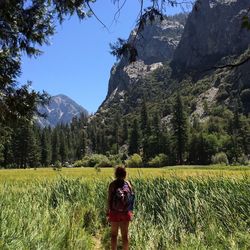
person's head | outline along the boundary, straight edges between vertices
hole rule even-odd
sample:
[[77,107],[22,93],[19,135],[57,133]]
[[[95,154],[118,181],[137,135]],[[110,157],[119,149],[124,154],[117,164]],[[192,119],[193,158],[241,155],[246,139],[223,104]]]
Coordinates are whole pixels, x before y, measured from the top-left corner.
[[125,179],[126,177],[126,170],[124,166],[117,166],[115,170],[115,177],[118,179]]

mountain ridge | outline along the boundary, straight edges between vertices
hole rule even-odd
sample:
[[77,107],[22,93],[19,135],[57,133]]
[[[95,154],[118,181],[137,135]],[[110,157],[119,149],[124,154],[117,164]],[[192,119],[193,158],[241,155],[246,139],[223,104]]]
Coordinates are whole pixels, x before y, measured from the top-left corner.
[[[109,83],[109,87],[107,97],[96,112],[96,116],[100,116],[114,113],[117,108],[121,114],[126,115],[133,111],[142,101],[144,94],[140,92],[146,92],[146,98],[148,102],[155,102],[147,92],[157,92],[154,98],[157,99],[157,94],[161,100],[158,104],[162,109],[162,99],[168,100],[179,89],[186,88],[186,82],[190,82],[193,87],[187,87],[195,93],[190,99],[195,103],[195,99],[199,100],[205,92],[210,90],[214,93],[213,98],[207,98],[211,103],[211,105],[222,101],[230,107],[238,90],[240,98],[245,89],[249,89],[249,81],[250,73],[248,69],[250,66],[250,62],[233,69],[225,67],[224,69],[217,69],[216,66],[219,63],[223,65],[240,61],[247,56],[250,56],[248,46],[250,39],[250,32],[246,30],[242,31],[240,14],[244,13],[249,5],[248,1],[230,0],[231,1],[213,0],[198,1],[201,5],[199,10],[196,10],[196,5],[188,17],[180,41],[176,47],[171,51],[172,55],[167,54],[165,58],[154,59],[153,63],[148,65],[143,60],[143,56],[139,56],[136,62],[129,64],[126,58],[122,58],[119,63],[112,68]],[[192,44],[199,52],[199,46],[204,43],[207,44],[204,48],[203,54],[199,53],[195,59],[193,53],[189,48]],[[162,48],[154,45],[149,49],[149,54],[157,54]],[[232,45],[240,32],[242,43],[232,46]],[[243,104],[245,112],[249,111],[247,98],[243,96],[244,102]],[[152,88],[151,84],[152,76],[154,86],[162,84],[161,90],[159,87]],[[159,26],[159,22],[154,25],[147,25],[152,29]],[[194,105],[189,103],[190,109],[195,113]],[[218,54],[217,51],[224,46],[223,53]],[[228,34],[217,35],[226,30],[230,33]],[[223,20],[225,14],[226,20],[234,20],[228,23]],[[224,41],[228,38],[233,40],[226,43]],[[209,49],[209,43],[216,44]],[[152,38],[148,38],[141,41],[142,43],[146,41]],[[191,34],[193,30],[196,30],[192,38]],[[218,19],[220,26],[216,27]],[[205,32],[206,37],[200,36]],[[190,52],[192,60],[188,57]],[[195,112],[203,115],[199,111]],[[197,24],[197,27],[191,27]],[[151,31],[151,35],[155,33]],[[241,37],[245,35],[244,39]],[[189,40],[191,36],[191,43]]]
[[78,117],[83,114],[83,115],[88,116],[88,111],[80,105],[78,104],[72,99],[64,94],[57,94],[59,95],[52,96],[49,101],[49,104],[44,106],[40,106],[39,105],[38,110],[41,114],[44,114],[48,117],[44,118],[40,117],[36,117],[36,122],[37,122],[39,126],[44,127],[51,126],[49,127],[54,127],[59,124],[69,124],[73,118],[74,117]]

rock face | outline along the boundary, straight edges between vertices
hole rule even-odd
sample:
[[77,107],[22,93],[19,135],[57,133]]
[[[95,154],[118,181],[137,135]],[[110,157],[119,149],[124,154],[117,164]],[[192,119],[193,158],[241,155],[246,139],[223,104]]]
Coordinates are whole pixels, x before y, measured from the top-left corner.
[[[249,99],[250,87],[250,60],[237,67],[226,67],[219,69],[214,66],[239,63],[250,57],[250,31],[242,28],[242,17],[249,14],[250,0],[197,0],[192,11],[184,22],[173,19],[146,25],[145,29],[141,36],[135,37],[135,30],[131,34],[129,40],[136,39],[136,46],[138,53],[138,60],[130,65],[124,56],[117,65],[112,67],[107,96],[95,115],[104,119],[119,110],[127,115],[137,110],[143,97],[139,94],[143,92],[147,93],[147,102],[152,102],[152,106],[158,103],[168,102],[168,98],[174,95],[174,91],[184,90],[191,87],[186,83],[190,83],[195,94],[190,93],[193,103],[197,103],[197,113],[200,117],[204,113],[201,100],[205,100],[211,104],[222,102],[231,107],[235,97],[240,94],[245,111],[250,113],[250,103]],[[157,79],[152,73],[157,68]],[[153,78],[154,82],[149,81]]]
[[250,32],[241,28],[242,18],[247,12],[250,6],[250,0],[199,0],[196,4],[193,10],[189,16],[180,42],[174,54],[172,65],[178,73],[185,72],[208,69],[217,64],[221,64],[226,63],[220,60],[224,57],[239,55],[244,52],[250,44]]
[[[171,18],[167,18],[161,22],[156,20],[156,21],[152,23],[148,22],[144,29],[140,34],[136,36],[136,30],[134,30],[130,33],[129,41],[135,40],[135,46],[137,50],[138,54],[137,60],[135,63],[129,64],[127,58],[123,57],[120,62],[111,69],[111,73],[109,83],[108,93],[106,99],[107,100],[115,90],[121,91],[127,89],[128,85],[132,84],[138,81],[142,77],[152,71],[161,66],[161,62],[164,62],[172,59],[174,51],[179,43],[184,27],[183,22],[178,21],[172,17]],[[183,19],[185,20],[185,16]]]
[[75,102],[70,98],[64,95],[63,96],[62,94],[51,97],[49,104],[43,107],[39,107],[39,112],[44,113],[47,115],[46,119],[42,118],[37,118],[37,120],[38,124],[42,127],[49,126],[54,127],[58,124],[67,124],[71,122],[72,118],[76,116],[80,116],[81,114],[88,115],[88,114],[87,110]]

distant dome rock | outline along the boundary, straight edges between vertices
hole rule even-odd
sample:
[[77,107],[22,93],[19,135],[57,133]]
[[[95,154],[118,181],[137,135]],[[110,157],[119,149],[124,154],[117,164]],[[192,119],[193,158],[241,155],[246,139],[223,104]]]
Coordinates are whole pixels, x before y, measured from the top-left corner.
[[35,118],[39,126],[44,127],[51,126],[49,127],[54,127],[59,124],[69,124],[72,120],[73,117],[80,117],[81,115],[88,116],[88,111],[69,97],[63,94],[58,94],[60,95],[52,96],[51,98],[48,105],[38,107],[38,111],[43,114],[45,114],[48,116],[45,118],[37,117]]

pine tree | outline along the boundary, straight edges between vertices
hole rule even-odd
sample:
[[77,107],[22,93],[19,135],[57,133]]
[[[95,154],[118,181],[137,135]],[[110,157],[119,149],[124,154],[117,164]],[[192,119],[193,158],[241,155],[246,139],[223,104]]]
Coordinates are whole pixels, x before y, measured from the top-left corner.
[[6,162],[7,158],[10,154],[11,150],[10,143],[12,132],[11,128],[6,126],[0,126],[0,164],[4,164],[2,165],[6,166]]
[[122,134],[122,140],[123,144],[126,143],[126,142],[128,138],[128,128],[127,119],[125,118],[123,119]]
[[49,133],[47,129],[45,128],[42,133],[41,142],[41,162],[42,166],[48,166],[50,164],[51,160],[51,146],[50,142]]
[[90,146],[93,152],[96,152],[97,146],[97,135],[96,126],[94,122],[90,124],[89,123],[87,134],[88,132],[88,138],[91,143],[91,145]]
[[16,127],[15,129],[15,133],[13,134],[12,141],[13,159],[13,163],[19,168],[26,168],[27,166],[27,160],[28,140],[28,126],[25,126],[27,125],[23,123],[19,123]]
[[[72,131],[70,129],[67,133],[67,138],[66,136],[67,140],[68,156],[69,161],[71,162],[75,160],[75,155],[74,148],[73,140],[74,136]],[[76,157],[78,160],[79,158]]]
[[68,154],[67,150],[67,146],[64,133],[63,134],[63,129],[62,126],[59,134],[60,135],[59,138],[59,148],[60,160],[63,164],[64,163],[66,162],[68,158],[67,159]]
[[148,115],[147,107],[145,99],[143,99],[143,101],[141,111],[141,123],[142,141],[143,158],[144,164],[145,164],[153,154],[152,149],[152,132],[151,130],[150,123]]
[[238,162],[238,158],[240,157],[241,153],[240,144],[240,140],[243,138],[240,138],[241,125],[240,116],[238,110],[238,106],[236,106],[234,110],[234,114],[232,124],[232,137],[231,137],[234,150],[234,154],[236,162]]
[[27,143],[28,141],[27,148],[27,165],[30,167],[38,167],[40,164],[40,158],[41,154],[40,149],[39,140],[36,134],[36,128],[31,126],[28,126],[27,129]]
[[17,167],[21,168],[32,167],[36,167],[40,165],[40,154],[41,154],[40,150],[39,139],[37,133],[37,132],[33,126],[32,126],[27,122],[21,122],[16,125],[15,132],[13,135],[12,140],[13,162],[14,163],[15,163]]
[[134,119],[132,127],[130,134],[129,141],[129,146],[128,151],[129,155],[131,155],[135,153],[139,153],[139,130],[138,123],[136,119]]
[[162,136],[161,129],[160,118],[158,113],[157,111],[154,115],[153,120],[153,135],[155,138],[155,154],[159,154],[160,152],[160,139]]
[[86,153],[86,139],[85,132],[82,128],[82,130],[80,130],[78,141],[76,156],[78,160],[83,158]]
[[144,132],[146,131],[148,124],[148,115],[146,103],[145,99],[143,99],[143,101],[141,111],[141,131]]
[[51,141],[52,149],[52,163],[55,164],[55,162],[59,160],[60,159],[59,154],[59,143],[58,128],[56,128],[58,127],[54,128],[52,135],[52,143]]
[[118,154],[119,150],[120,139],[119,130],[121,120],[120,117],[119,113],[116,113],[114,120],[113,127],[113,138],[115,146],[115,154]]
[[184,160],[184,156],[188,142],[188,125],[187,121],[186,112],[185,112],[182,99],[179,93],[178,92],[175,102],[173,113],[172,123],[173,127],[173,132],[176,150],[177,152],[177,158],[178,164],[183,164]]
[[[170,156],[171,152],[171,147],[172,147],[169,133],[168,129],[166,129],[162,131],[160,135],[159,142],[159,153],[162,153],[167,155]],[[170,157],[168,157],[170,158],[172,157]]]

